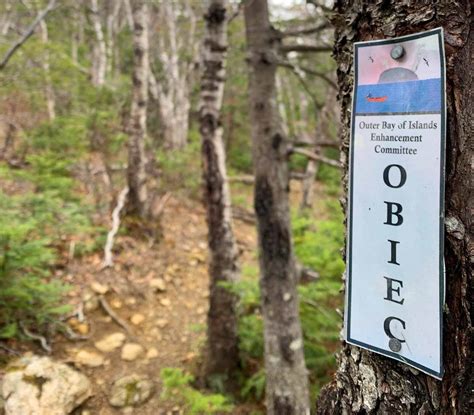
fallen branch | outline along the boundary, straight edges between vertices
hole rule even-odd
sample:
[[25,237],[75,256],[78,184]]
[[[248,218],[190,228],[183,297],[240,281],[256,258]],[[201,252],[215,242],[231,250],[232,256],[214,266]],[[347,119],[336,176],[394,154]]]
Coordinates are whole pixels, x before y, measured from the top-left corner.
[[133,337],[133,334],[130,328],[127,323],[118,316],[112,309],[106,300],[104,296],[100,295],[102,296],[99,296],[99,303],[103,309],[112,319],[112,320],[125,330],[130,337]]
[[118,197],[117,204],[113,211],[112,216],[112,227],[107,236],[107,240],[104,249],[104,260],[101,269],[104,269],[113,266],[113,261],[112,250],[114,242],[114,238],[118,231],[120,226],[120,213],[123,208],[125,204],[127,195],[129,191],[128,185],[120,193]]
[[47,15],[55,6],[56,0],[50,0],[48,4],[44,10],[40,12],[32,23],[27,29],[23,35],[12,45],[3,58],[0,62],[0,70],[4,69],[10,59],[19,48],[31,37],[34,32],[36,28]]
[[20,323],[20,326],[24,334],[25,335],[30,338],[39,342],[42,348],[49,354],[53,351],[52,350],[47,341],[46,338],[38,334],[33,333],[28,330],[26,326],[25,327],[23,323]]
[[341,166],[340,162],[315,153],[310,151],[306,149],[294,147],[290,149],[289,153],[292,154],[299,154],[304,156],[310,159],[324,163],[337,168],[341,168]]
[[21,353],[11,348],[10,348],[2,343],[0,343],[0,348],[8,353],[16,356],[20,356],[21,354]]

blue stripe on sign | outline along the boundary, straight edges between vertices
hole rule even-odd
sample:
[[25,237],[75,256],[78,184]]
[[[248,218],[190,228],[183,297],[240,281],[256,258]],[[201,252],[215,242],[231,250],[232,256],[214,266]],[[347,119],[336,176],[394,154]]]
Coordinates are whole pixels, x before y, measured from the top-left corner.
[[358,88],[355,113],[396,113],[437,112],[441,111],[441,79],[433,79],[401,82],[376,84],[370,85],[359,85]]

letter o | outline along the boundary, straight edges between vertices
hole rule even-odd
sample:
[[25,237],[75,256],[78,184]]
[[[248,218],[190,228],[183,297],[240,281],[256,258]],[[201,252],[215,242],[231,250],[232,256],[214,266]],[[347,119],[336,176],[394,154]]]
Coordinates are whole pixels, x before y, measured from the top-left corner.
[[[396,164],[391,164],[384,169],[383,176],[384,183],[391,188],[399,188],[403,186],[406,182],[407,176],[406,170],[400,165]],[[392,167],[395,167],[399,169],[400,173],[400,182],[396,185],[392,184],[390,181],[390,171]]]

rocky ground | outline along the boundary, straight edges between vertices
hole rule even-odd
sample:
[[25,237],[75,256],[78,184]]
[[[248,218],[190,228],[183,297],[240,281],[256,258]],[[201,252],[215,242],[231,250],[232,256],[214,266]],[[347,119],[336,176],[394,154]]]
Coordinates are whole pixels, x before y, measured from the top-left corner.
[[[65,270],[57,271],[57,276],[74,286],[69,295],[76,314],[66,322],[75,335],[84,338],[73,340],[60,336],[54,341],[52,357],[55,361],[69,364],[87,376],[91,383],[91,395],[75,413],[84,415],[133,414],[176,414],[185,413],[177,404],[161,400],[160,370],[167,367],[180,367],[191,371],[197,366],[201,348],[205,339],[205,325],[208,303],[207,253],[205,211],[196,202],[172,197],[167,204],[162,217],[163,236],[153,247],[145,240],[138,240],[129,236],[119,236],[114,246],[115,255],[113,268],[101,270],[102,253],[72,261]],[[255,262],[255,228],[247,223],[236,220],[236,233],[243,260]],[[32,352],[43,354],[38,346]]]

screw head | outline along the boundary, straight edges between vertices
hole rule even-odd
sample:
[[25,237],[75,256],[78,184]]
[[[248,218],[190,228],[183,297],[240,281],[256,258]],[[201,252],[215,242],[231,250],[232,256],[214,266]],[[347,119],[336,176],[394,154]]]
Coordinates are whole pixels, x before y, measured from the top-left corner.
[[400,45],[397,45],[393,47],[390,53],[391,57],[395,60],[399,60],[400,59],[404,56],[405,52],[404,48]]
[[394,352],[398,352],[400,351],[402,346],[401,342],[397,339],[395,338],[391,338],[389,341],[389,348]]

